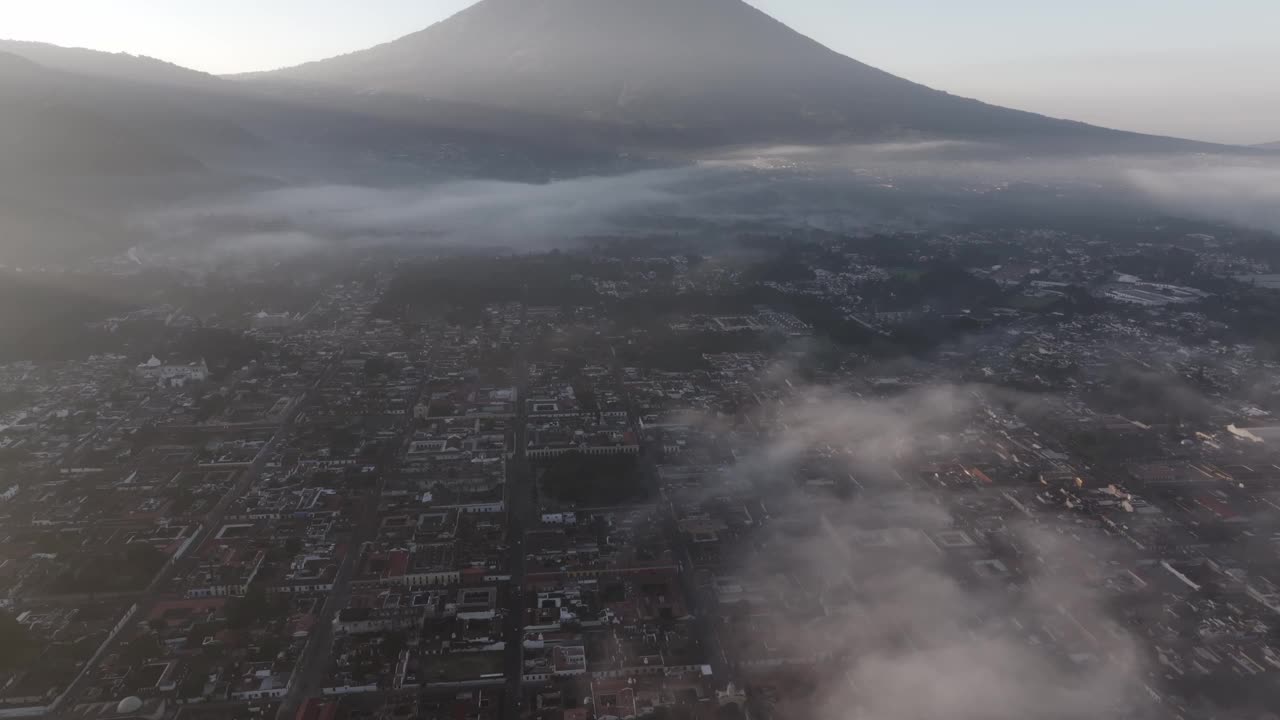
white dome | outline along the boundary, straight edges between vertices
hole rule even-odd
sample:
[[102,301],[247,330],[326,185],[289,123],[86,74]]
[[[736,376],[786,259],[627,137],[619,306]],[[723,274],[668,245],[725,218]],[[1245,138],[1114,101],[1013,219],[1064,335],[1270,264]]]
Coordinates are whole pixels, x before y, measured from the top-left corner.
[[116,709],[117,714],[128,714],[135,713],[143,708],[143,700],[136,696],[132,696],[124,699],[119,702]]

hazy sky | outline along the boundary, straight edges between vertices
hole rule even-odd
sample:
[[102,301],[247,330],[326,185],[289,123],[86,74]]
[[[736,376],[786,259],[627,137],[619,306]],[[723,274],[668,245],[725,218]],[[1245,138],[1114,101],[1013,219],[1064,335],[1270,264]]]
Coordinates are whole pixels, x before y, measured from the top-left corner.
[[[1273,0],[903,0],[751,0],[754,5],[842,53],[934,87],[1006,105],[1130,129],[1230,142],[1280,141],[1280,45],[1275,34],[1280,25],[1280,2]],[[0,36],[150,55],[211,72],[225,73],[285,66],[367,47],[427,26],[471,4],[468,0],[0,0]]]

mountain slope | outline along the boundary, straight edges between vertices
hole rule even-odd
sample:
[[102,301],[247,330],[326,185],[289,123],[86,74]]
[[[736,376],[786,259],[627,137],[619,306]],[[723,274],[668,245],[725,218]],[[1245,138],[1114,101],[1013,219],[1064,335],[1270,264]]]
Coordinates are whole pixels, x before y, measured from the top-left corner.
[[179,149],[145,135],[126,119],[103,111],[102,102],[80,78],[47,69],[29,60],[0,52],[0,101],[6,109],[0,115],[0,170],[7,176],[35,174],[44,175],[95,173],[129,175],[199,169],[200,163]]
[[45,43],[0,39],[0,53],[7,53],[21,57],[48,69],[87,76],[161,85],[207,85],[220,82],[215,76],[189,69],[158,59],[121,53],[109,53],[81,48],[69,48]]
[[1263,149],[1272,150],[1280,150],[1280,142],[1275,142],[1271,143],[1267,143],[1256,146]]
[[926,88],[833,52],[739,0],[484,0],[451,18],[391,43],[343,56],[249,77],[259,82],[337,86],[360,91],[417,96],[627,126],[673,131],[720,142],[775,140],[868,139],[909,135],[1013,139],[1026,138],[1164,143],[1158,140],[987,105]]
[[[140,240],[131,218],[202,196],[291,184],[339,184],[418,180],[429,174],[543,180],[552,174],[609,172],[617,154],[604,142],[591,141],[587,132],[564,133],[572,124],[516,113],[402,97],[371,98],[350,92],[282,93],[228,81],[146,59],[28,43],[9,44],[14,53],[0,51],[0,265],[69,260],[122,250]],[[58,70],[39,63],[37,58],[58,64]]]

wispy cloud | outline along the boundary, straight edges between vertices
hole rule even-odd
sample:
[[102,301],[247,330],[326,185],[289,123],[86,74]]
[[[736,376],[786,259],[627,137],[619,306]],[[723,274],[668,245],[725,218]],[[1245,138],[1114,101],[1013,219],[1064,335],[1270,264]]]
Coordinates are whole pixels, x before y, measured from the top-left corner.
[[666,170],[607,177],[587,177],[543,184],[484,181],[470,181],[406,187],[380,187],[337,185],[298,186],[265,191],[148,215],[143,223],[157,233],[194,243],[203,240],[228,250],[303,246],[298,239],[307,237],[314,247],[347,241],[485,246],[547,247],[608,230],[628,214],[651,212],[678,202],[674,187],[688,174],[685,170]]
[[[734,470],[763,492],[775,518],[746,561],[725,573],[775,604],[752,608],[773,654],[818,660],[822,680],[807,716],[825,720],[927,720],[940,717],[980,720],[1044,718],[1116,717],[1151,700],[1144,690],[1144,660],[1137,644],[1105,617],[1104,599],[1065,569],[1106,557],[1109,549],[1079,526],[1058,526],[1053,519],[1014,521],[1022,515],[993,489],[985,499],[1005,508],[995,532],[1025,549],[1023,566],[1003,577],[980,578],[971,564],[994,559],[986,537],[961,517],[958,496],[903,477],[931,462],[972,450],[972,414],[980,410],[992,389],[938,386],[887,399],[858,398],[825,386],[801,389],[776,409],[754,448]],[[817,456],[829,471],[859,477],[866,489],[844,503],[795,489],[801,465]],[[946,549],[937,539],[960,531],[974,543],[960,549]],[[743,629],[725,628],[725,639],[731,646]],[[798,611],[816,599],[821,612]],[[1035,400],[1009,397],[1015,403]]]
[[142,224],[160,244],[208,253],[291,253],[374,244],[425,246],[501,247],[522,250],[574,245],[584,237],[696,228],[731,231],[746,224],[758,231],[815,228],[851,234],[872,230],[920,229],[965,219],[981,199],[982,211],[1017,210],[1018,199],[986,194],[1017,182],[1062,190],[1054,201],[1063,207],[1085,203],[1072,189],[1108,190],[1109,201],[1131,203],[1138,212],[1155,206],[1167,212],[1280,231],[1280,163],[1260,157],[1166,156],[1020,157],[985,144],[944,141],[827,147],[771,147],[740,150],[687,166],[535,184],[476,180],[400,186],[320,185],[296,186],[215,198],[144,216]]
[[1280,233],[1280,160],[1271,163],[1237,164],[1210,164],[1191,167],[1178,167],[1159,170],[1148,168],[1134,168],[1127,177],[1142,192],[1170,212],[1180,212]]

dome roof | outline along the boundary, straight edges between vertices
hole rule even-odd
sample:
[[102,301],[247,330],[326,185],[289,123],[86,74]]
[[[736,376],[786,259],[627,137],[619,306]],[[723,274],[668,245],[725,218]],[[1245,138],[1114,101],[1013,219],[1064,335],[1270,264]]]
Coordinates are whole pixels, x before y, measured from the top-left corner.
[[119,702],[116,709],[117,714],[129,714],[134,713],[142,709],[143,705],[143,700],[136,696],[132,696],[124,699]]

